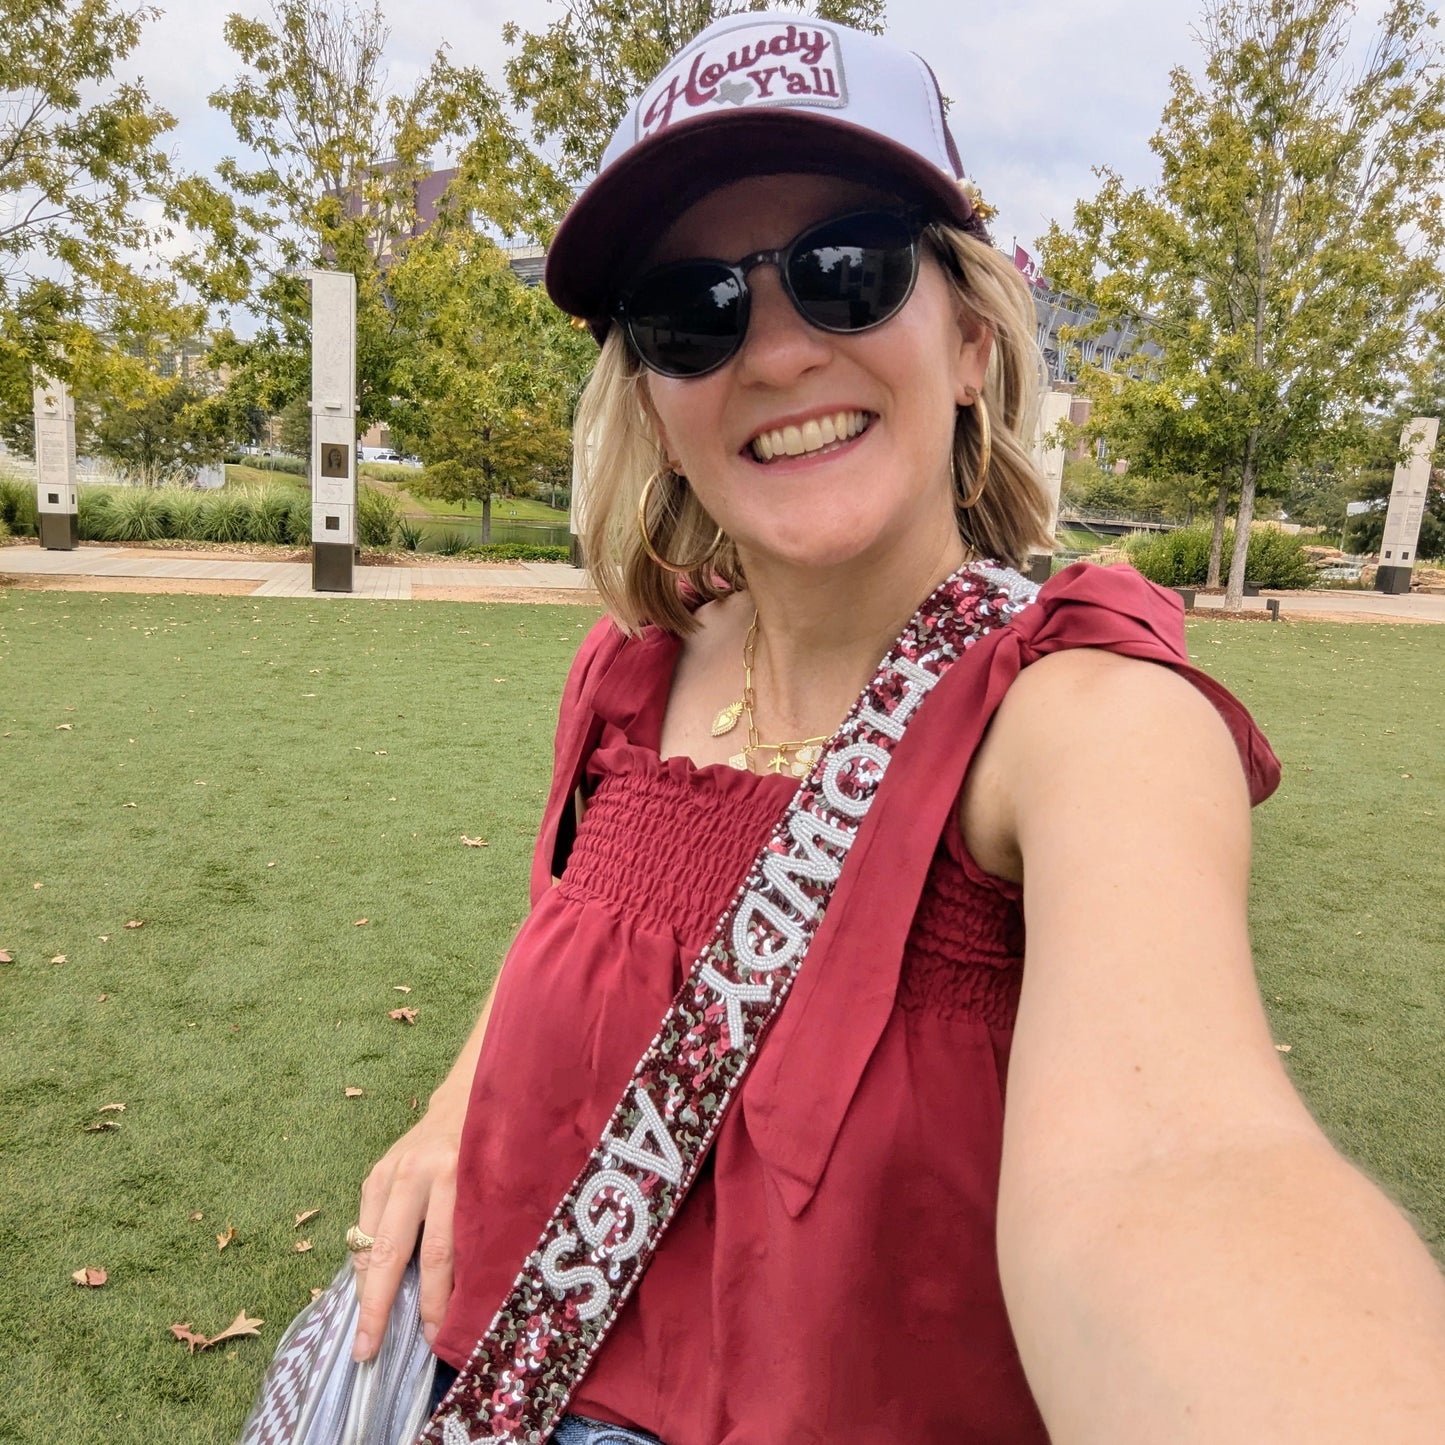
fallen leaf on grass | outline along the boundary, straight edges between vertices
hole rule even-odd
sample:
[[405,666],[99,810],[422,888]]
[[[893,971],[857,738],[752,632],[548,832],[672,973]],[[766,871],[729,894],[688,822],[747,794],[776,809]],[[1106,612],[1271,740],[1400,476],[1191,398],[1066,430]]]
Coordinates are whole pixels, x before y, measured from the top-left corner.
[[122,1125],[117,1121],[105,1118],[85,1126],[83,1132],[101,1132],[118,1130]]
[[198,1222],[202,1221],[204,1217],[202,1211],[192,1211],[188,1217],[191,1222]]
[[271,861],[266,864],[267,869],[277,867],[276,861]]
[[108,1112],[123,1112],[127,1106],[122,1102],[110,1103],[100,1106],[99,1112],[103,1113]]
[[1285,1053],[1289,1053],[1292,1049],[1292,1045],[1288,1044],[1276,1044],[1275,1047],[1278,1052]]
[[479,837],[473,838],[465,835],[461,835],[461,841],[465,846],[478,848],[488,846],[487,841]]
[[67,955],[63,954],[57,954],[50,959],[51,964],[58,965],[67,963]]
[[315,1301],[324,1291],[323,1287],[319,1286],[310,1288],[310,1297],[312,1301]]
[[126,922],[124,926],[127,929],[139,929],[145,925],[145,920],[135,919]]
[[1400,775],[1403,780],[1408,780],[1412,779],[1413,775],[1409,773],[1404,773]]
[[195,786],[207,786],[205,780],[195,780]]
[[369,922],[369,918],[363,917],[355,921],[354,926],[358,927],[367,925]]
[[302,1225],[321,1213],[319,1208],[314,1208],[302,1212],[295,1215],[295,1219],[294,1228],[298,1228]]
[[106,1284],[108,1277],[108,1272],[104,1268],[86,1267],[74,1272],[71,1277],[74,1283],[89,1288],[98,1288]]
[[384,750],[375,750],[374,753],[375,756],[389,756],[388,751],[383,749]]
[[135,809],[138,805],[134,802],[127,802],[122,804],[122,808],[128,808]]
[[108,998],[107,994],[102,993],[98,997],[97,1003],[102,1003],[106,1002]]
[[303,1239],[297,1241],[293,1247],[293,1251],[299,1253],[311,1252],[312,1246],[312,1242],[308,1239]]
[[189,1322],[170,1325],[171,1333],[179,1340],[187,1343],[189,1352],[193,1353],[198,1349],[208,1349],[226,1340],[246,1336],[257,1336],[264,1320],[249,1318],[243,1309],[228,1328],[215,1336],[208,1338],[192,1330]]
[[33,884],[33,890],[41,890],[45,886],[43,882],[38,881]]
[[389,1011],[389,1017],[393,1020],[410,1024],[415,1024],[417,1013],[416,1008],[403,1007]]
[[0,949],[0,963],[12,963],[14,960],[8,949]]
[[409,1105],[410,1110],[414,1112],[418,1109],[419,1101],[417,1096],[412,1096]]
[[104,942],[108,942],[110,939],[110,935],[106,934],[98,936],[100,941]]
[[234,1226],[228,1222],[227,1227],[225,1232],[216,1234],[218,1246],[218,1252],[224,1251],[227,1247],[237,1236],[237,1232]]
[[409,994],[412,990],[410,986],[402,985],[394,985],[393,990]]
[[71,724],[65,723],[67,724],[61,724],[56,726],[55,730],[64,730],[68,731],[73,729]]
[[345,1098],[355,1098],[362,1097],[364,1093],[363,1088],[349,1086],[345,1088]]

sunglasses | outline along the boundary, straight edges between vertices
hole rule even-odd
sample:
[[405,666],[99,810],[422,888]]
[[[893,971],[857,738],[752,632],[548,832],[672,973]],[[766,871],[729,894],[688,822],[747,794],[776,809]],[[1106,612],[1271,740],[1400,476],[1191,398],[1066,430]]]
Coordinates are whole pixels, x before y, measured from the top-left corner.
[[777,266],[785,293],[798,313],[813,327],[835,334],[856,334],[878,327],[899,313],[911,295],[918,277],[922,217],[912,213],[869,211],[840,216],[809,227],[780,249],[755,252],[735,264],[713,259],[692,259],[666,264],[645,272],[619,301],[614,314],[639,358],[652,371],[671,378],[698,378],[724,365],[740,348],[748,326],[751,295],[747,275],[760,263]]

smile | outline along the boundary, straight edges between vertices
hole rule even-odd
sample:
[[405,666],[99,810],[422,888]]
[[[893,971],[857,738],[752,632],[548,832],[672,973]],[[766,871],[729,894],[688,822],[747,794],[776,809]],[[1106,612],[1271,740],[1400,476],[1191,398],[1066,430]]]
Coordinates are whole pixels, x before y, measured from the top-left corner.
[[841,411],[834,414],[810,419],[800,424],[762,432],[752,439],[746,448],[758,462],[767,463],[777,458],[805,456],[839,446],[862,434],[872,422],[871,414],[863,411]]

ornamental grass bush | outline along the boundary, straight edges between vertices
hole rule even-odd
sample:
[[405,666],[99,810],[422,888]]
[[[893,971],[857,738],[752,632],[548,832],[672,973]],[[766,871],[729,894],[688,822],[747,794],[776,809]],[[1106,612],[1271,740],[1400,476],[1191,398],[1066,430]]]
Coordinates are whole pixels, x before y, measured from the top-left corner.
[[253,541],[252,508],[248,498],[243,493],[223,491],[208,495],[203,501],[198,524],[199,539],[216,543],[229,544]]
[[279,545],[288,541],[291,501],[290,489],[271,487],[245,488],[243,493],[250,508],[251,541]]
[[[1127,559],[1143,575],[1162,586],[1198,588],[1206,585],[1212,528],[1198,525],[1161,533],[1138,533],[1124,543]],[[1246,563],[1246,583],[1274,589],[1307,588],[1313,586],[1316,574],[1305,553],[1302,537],[1270,528],[1261,528],[1251,532]],[[1225,528],[1221,582],[1228,583],[1233,546],[1233,528]]]
[[400,513],[400,503],[396,496],[362,484],[358,489],[357,504],[357,540],[362,547],[389,549],[395,541]]
[[109,495],[110,500],[100,527],[100,540],[112,542],[144,542],[160,540],[171,536],[171,516],[166,493],[158,489],[137,487],[117,490]]
[[36,491],[34,483],[20,478],[0,476],[0,521],[4,522],[9,532],[18,535],[35,535],[38,531],[38,518],[36,502]]

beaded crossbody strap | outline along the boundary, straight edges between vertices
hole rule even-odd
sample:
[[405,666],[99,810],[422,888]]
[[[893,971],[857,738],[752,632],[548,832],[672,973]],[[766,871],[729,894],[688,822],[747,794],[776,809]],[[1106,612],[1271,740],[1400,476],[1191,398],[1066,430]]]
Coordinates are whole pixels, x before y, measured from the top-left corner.
[[555,1211],[506,1299],[420,1438],[435,1445],[504,1441],[543,1445],[682,1203],[767,1029],[779,1011],[824,915],[843,865],[910,719],[925,697],[968,646],[1024,609],[1035,590],[1014,572],[978,565],[957,571],[931,594],[909,623],[794,796],[669,1007],[591,1155]]

